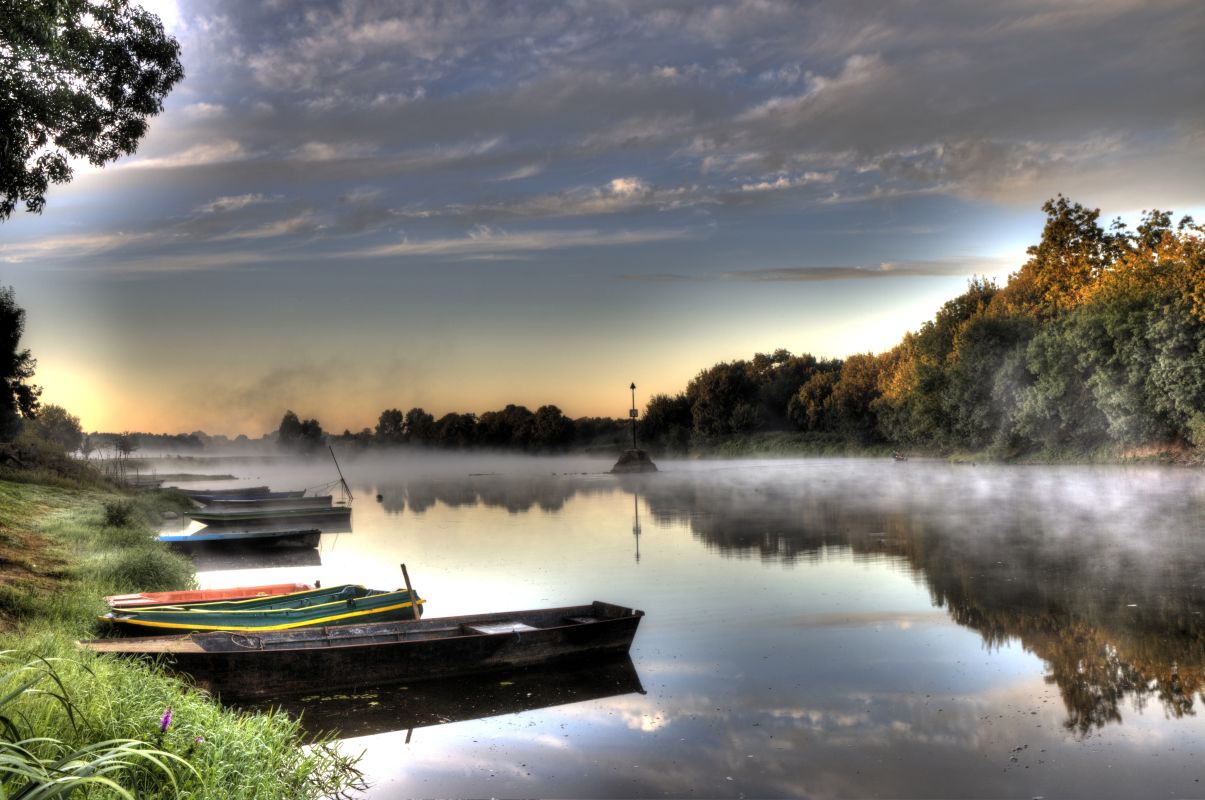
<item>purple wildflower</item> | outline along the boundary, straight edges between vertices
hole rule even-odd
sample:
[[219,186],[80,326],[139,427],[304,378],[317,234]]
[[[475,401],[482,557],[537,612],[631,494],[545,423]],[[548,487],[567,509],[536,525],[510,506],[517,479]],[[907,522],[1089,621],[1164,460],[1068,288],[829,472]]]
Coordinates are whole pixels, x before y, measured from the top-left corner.
[[172,709],[169,705],[165,711],[159,723],[160,732],[163,733],[169,728],[172,720]]
[[203,743],[204,741],[203,737],[201,736],[196,736],[195,739],[194,744],[198,745]]

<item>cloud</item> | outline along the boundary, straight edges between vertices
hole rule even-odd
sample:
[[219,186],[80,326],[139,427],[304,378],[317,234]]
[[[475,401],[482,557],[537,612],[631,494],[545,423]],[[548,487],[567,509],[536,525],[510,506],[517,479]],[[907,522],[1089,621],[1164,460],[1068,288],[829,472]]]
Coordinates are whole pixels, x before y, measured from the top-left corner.
[[205,214],[235,211],[250,205],[271,202],[280,196],[271,197],[260,193],[248,193],[243,195],[233,196],[221,196],[196,208],[197,213]]
[[1000,275],[1020,266],[1015,260],[1007,257],[968,257],[879,263],[867,265],[820,265],[744,270],[696,275],[666,273],[632,274],[622,276],[623,280],[657,283],[715,281],[765,283],[826,282],[842,280],[884,279],[914,277],[947,277],[951,276]]
[[250,156],[240,143],[230,138],[210,143],[197,144],[175,153],[163,156],[137,159],[126,161],[119,161],[117,166],[127,169],[168,169],[197,166],[241,160]]
[[691,233],[684,229],[670,229],[631,231],[574,230],[570,231],[532,231],[513,233],[480,225],[462,237],[414,241],[406,240],[393,244],[364,248],[340,256],[368,258],[422,256],[473,256],[593,247],[628,246],[658,242],[683,240],[692,237]]

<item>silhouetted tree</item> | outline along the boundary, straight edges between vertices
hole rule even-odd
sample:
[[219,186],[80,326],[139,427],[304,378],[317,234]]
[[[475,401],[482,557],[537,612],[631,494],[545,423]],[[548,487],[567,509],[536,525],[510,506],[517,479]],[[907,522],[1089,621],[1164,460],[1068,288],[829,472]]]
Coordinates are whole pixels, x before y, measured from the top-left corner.
[[16,304],[12,287],[0,287],[0,384],[0,441],[11,441],[19,430],[21,417],[30,418],[37,414],[40,388],[28,382],[33,376],[36,362],[28,349],[20,349],[20,341],[24,331],[25,311]]
[[451,448],[465,448],[474,446],[477,441],[477,417],[472,414],[449,413],[440,418],[435,424],[435,441],[440,447]]
[[421,408],[412,408],[405,414],[404,429],[405,440],[412,444],[430,444],[435,440],[434,417]]
[[41,212],[49,184],[66,182],[72,177],[70,158],[84,158],[98,167],[134,150],[147,129],[147,119],[161,111],[163,98],[183,76],[177,41],[165,35],[159,18],[123,0],[92,1],[88,0],[4,0],[0,10],[0,221],[7,219],[20,201],[32,212]]
[[284,448],[298,450],[312,450],[322,446],[325,440],[324,432],[318,420],[313,418],[302,420],[292,410],[288,410],[282,418],[278,431],[278,443]]
[[525,407],[509,404],[501,411],[489,411],[480,415],[477,428],[478,440],[481,445],[493,447],[525,449],[531,441],[533,413]]
[[565,416],[556,405],[545,405],[536,410],[531,422],[531,445],[537,449],[546,450],[561,450],[567,447],[573,438],[574,430],[573,422]]
[[685,393],[672,396],[661,394],[653,395],[646,405],[643,416],[638,423],[638,431],[641,441],[651,446],[655,446],[670,450],[684,450],[688,447],[693,423],[690,403]]
[[399,443],[404,441],[404,415],[398,408],[384,410],[380,415],[375,431],[375,437],[377,441],[385,443]]

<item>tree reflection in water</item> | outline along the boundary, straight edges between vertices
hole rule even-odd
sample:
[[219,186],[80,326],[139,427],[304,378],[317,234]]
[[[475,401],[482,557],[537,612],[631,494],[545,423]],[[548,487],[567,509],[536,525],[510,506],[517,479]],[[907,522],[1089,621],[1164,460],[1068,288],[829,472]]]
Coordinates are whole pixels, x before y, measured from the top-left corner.
[[1015,640],[1047,664],[1047,681],[1058,688],[1067,711],[1066,728],[1081,737],[1121,719],[1125,701],[1140,709],[1156,701],[1170,719],[1195,715],[1197,701],[1205,702],[1205,549],[1194,538],[1201,533],[1201,498],[1166,492],[1147,499],[1139,485],[1131,497],[1100,497],[1070,469],[1027,472],[1022,468],[979,468],[972,481],[947,466],[910,463],[868,479],[848,467],[825,471],[805,480],[687,470],[601,481],[594,477],[527,478],[516,480],[492,474],[452,480],[414,480],[380,489],[387,509],[422,513],[434,505],[499,507],[514,513],[559,509],[577,494],[622,491],[643,498],[655,526],[686,527],[701,544],[723,555],[786,563],[818,561],[833,547],[851,552],[855,559],[894,559],[927,584],[934,604],[946,609],[955,622],[978,632],[990,649]]

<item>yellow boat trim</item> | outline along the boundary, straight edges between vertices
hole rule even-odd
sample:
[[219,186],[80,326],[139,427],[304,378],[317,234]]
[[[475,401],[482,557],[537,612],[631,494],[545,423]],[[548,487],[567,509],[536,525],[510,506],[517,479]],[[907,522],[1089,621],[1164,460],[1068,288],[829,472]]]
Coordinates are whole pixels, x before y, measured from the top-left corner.
[[[175,622],[171,623],[146,621],[133,619],[120,620],[120,624],[169,629],[181,631],[270,631],[283,630],[302,627],[311,627],[351,618],[373,614],[377,614],[412,607],[414,603],[406,602],[400,604],[351,612],[323,618],[298,621],[278,625],[262,626],[215,626],[197,625]],[[420,599],[417,604],[422,605],[426,600]]]

